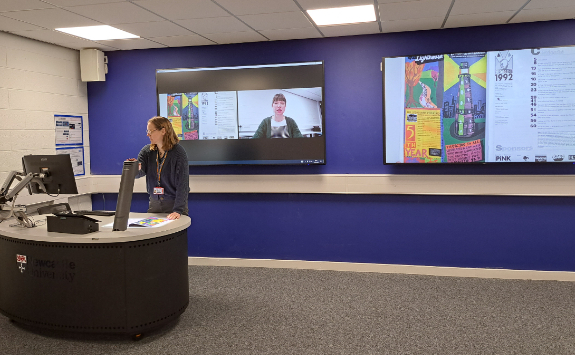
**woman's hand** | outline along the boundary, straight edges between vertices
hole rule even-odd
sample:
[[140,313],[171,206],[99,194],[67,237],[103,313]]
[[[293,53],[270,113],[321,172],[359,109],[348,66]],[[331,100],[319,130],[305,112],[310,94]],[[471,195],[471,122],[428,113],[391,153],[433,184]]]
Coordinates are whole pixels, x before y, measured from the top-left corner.
[[170,220],[179,219],[181,215],[180,214],[176,212],[173,212],[166,217]]
[[[128,161],[136,161],[136,158],[130,158],[128,159],[126,160]],[[139,170],[141,170],[141,163],[139,163]]]

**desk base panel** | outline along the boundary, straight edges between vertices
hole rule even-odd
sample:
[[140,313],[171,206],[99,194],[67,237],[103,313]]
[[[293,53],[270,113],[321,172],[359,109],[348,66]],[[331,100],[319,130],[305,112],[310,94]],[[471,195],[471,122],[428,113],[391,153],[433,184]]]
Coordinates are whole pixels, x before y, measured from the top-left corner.
[[165,236],[136,242],[114,243],[58,243],[30,241],[0,236],[0,312],[14,321],[42,328],[82,332],[140,334],[168,323],[179,317],[185,310],[189,301],[187,240],[187,229]]

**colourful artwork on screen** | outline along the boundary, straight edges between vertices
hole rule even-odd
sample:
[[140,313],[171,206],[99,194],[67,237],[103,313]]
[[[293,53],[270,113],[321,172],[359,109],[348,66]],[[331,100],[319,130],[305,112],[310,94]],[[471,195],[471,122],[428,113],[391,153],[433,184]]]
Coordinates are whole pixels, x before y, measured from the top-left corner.
[[198,140],[199,119],[198,92],[190,92],[182,95],[183,108],[182,111],[182,122],[183,140]]
[[444,162],[457,163],[483,162],[485,155],[484,141],[485,137],[486,107],[486,85],[487,61],[486,52],[474,52],[457,54],[405,57],[405,70],[403,163],[440,163]]
[[182,95],[180,94],[172,94],[167,96],[168,104],[168,117],[181,117],[182,99]]

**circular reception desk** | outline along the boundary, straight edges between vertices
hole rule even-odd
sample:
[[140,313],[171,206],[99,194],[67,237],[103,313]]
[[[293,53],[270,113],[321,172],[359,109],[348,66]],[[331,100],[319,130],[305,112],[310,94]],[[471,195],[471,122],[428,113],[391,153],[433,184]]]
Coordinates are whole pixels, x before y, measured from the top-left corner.
[[[46,224],[31,229],[9,226],[15,222],[10,220],[0,223],[0,312],[13,321],[38,327],[68,331],[100,333],[122,333],[136,336],[165,324],[179,317],[187,307],[189,300],[188,271],[187,230],[192,220],[186,216],[157,227],[130,227],[125,231],[112,231],[113,217],[89,216],[100,221],[99,231],[82,235],[48,232]],[[153,215],[132,213],[129,221],[146,218]],[[37,222],[47,216],[35,216]]]

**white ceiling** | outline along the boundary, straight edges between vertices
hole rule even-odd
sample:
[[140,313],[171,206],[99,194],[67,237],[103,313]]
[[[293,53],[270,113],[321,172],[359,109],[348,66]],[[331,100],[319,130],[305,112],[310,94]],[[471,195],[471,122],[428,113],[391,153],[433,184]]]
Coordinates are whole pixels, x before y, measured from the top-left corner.
[[[75,49],[98,48],[105,51],[188,46],[328,37],[460,27],[569,19],[575,18],[575,0],[570,0],[0,0],[0,30],[18,35]],[[304,10],[344,6],[364,5],[375,4],[377,11],[377,22],[359,24],[317,27]],[[140,36],[140,39],[104,41],[90,41],[55,31],[54,28],[96,25],[107,24]]]

